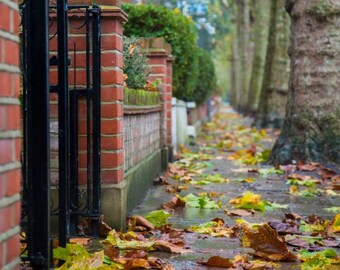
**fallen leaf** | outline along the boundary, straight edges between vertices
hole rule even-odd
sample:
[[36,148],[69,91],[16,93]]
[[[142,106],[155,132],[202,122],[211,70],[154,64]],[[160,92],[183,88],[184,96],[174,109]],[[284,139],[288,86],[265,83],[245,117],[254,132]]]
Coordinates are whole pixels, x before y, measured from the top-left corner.
[[124,266],[124,270],[137,269],[150,269],[151,267],[147,259],[135,258],[131,259],[129,259]]
[[334,170],[324,167],[321,170],[321,178],[324,180],[331,179],[333,177],[337,175],[337,174]]
[[339,265],[340,263],[340,259],[339,255],[337,255],[336,251],[332,249],[328,249],[318,252],[312,252],[312,253],[305,250],[301,251],[298,258],[304,262],[300,265],[302,270],[319,269],[339,269],[338,267],[336,268],[332,268],[332,265]]
[[99,218],[99,236],[103,238],[106,238],[108,234],[112,229],[104,220],[104,216],[102,213]]
[[330,224],[329,232],[334,233],[339,233],[340,231],[340,213],[336,215],[335,216]]
[[172,215],[167,212],[163,210],[155,210],[157,211],[153,211],[146,215],[145,218],[146,219],[151,223],[157,228],[164,226],[167,222],[168,218]]
[[320,164],[318,163],[312,162],[308,164],[304,164],[303,162],[299,161],[297,165],[297,167],[299,170],[306,171],[313,171],[319,168]]
[[181,198],[177,196],[175,196],[168,202],[163,204],[162,207],[162,208],[166,210],[171,211],[178,208],[184,208],[186,204],[186,202]]
[[186,249],[184,249],[173,244],[169,242],[161,240],[156,240],[154,246],[153,246],[155,250],[168,253],[179,254],[191,253],[193,251]]
[[278,233],[267,224],[263,224],[265,225],[259,226],[256,230],[250,228],[249,226],[243,225],[243,235],[242,240],[243,246],[253,248],[255,251],[254,255],[267,259],[274,261],[289,261],[297,259],[295,255],[289,251],[284,241],[279,237]]
[[230,216],[250,216],[254,215],[254,211],[250,209],[251,210],[241,209],[237,209],[229,211],[230,210],[225,209],[224,213]]
[[186,206],[189,207],[195,208],[210,209],[217,209],[219,208],[218,204],[211,200],[206,196],[196,196],[190,193],[191,194],[189,194],[182,198],[186,203]]
[[219,256],[213,256],[208,259],[208,261],[201,261],[197,263],[204,265],[205,266],[217,267],[226,268],[230,268],[234,267],[234,265],[230,259],[221,257]]
[[165,179],[168,177],[161,176],[157,178],[156,178],[153,183],[155,185],[170,185],[170,183]]
[[88,246],[91,242],[91,238],[88,238],[81,237],[77,238],[72,238],[69,240],[71,244],[76,244],[84,246]]
[[155,226],[145,218],[141,216],[137,215],[132,217],[134,220],[136,225],[139,226],[145,227],[146,229],[150,230],[154,230],[155,228]]
[[249,191],[247,191],[243,193],[243,195],[229,201],[231,204],[235,205],[236,208],[245,209],[251,209],[261,211],[265,211],[265,205],[263,201],[262,200],[262,196],[258,194],[255,194]]
[[278,234],[298,234],[299,232],[299,228],[298,224],[291,222],[287,222],[287,223],[279,221],[272,221],[268,222],[268,224],[270,227],[276,230]]

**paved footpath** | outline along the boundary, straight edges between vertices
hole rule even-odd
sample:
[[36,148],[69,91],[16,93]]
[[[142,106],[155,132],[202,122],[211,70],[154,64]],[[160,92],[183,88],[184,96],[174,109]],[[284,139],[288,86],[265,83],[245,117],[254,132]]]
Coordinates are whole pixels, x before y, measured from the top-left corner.
[[[185,150],[188,154],[181,154],[178,161],[174,165],[170,165],[170,175],[166,181],[171,185],[155,185],[148,193],[145,199],[131,214],[144,216],[151,211],[161,209],[163,204],[171,200],[177,193],[182,197],[191,193],[195,195],[204,193],[209,195],[220,207],[219,209],[206,209],[186,207],[174,210],[171,217],[168,221],[173,227],[186,229],[191,226],[208,222],[215,218],[223,219],[228,226],[235,226],[235,219],[242,219],[253,223],[274,221],[283,219],[286,213],[295,213],[303,217],[316,214],[326,219],[332,219],[336,214],[325,210],[328,208],[340,205],[340,198],[333,193],[326,193],[324,188],[328,184],[318,185],[319,192],[316,196],[308,197],[290,194],[290,185],[286,184],[288,174],[296,173],[303,175],[310,174],[314,178],[320,177],[316,171],[294,171],[294,166],[285,167],[285,174],[273,174],[261,175],[256,171],[261,168],[273,168],[258,164],[243,164],[247,163],[256,163],[254,156],[257,156],[266,149],[270,149],[278,134],[272,131],[259,132],[250,128],[250,119],[243,118],[228,107],[223,107],[214,122],[206,125],[202,133],[197,140],[197,144],[189,147],[192,152]],[[153,254],[170,262],[176,270],[185,269],[222,269],[203,266],[197,262],[216,255],[229,258],[233,258],[237,255],[249,253],[250,249],[243,248],[238,237],[213,237],[209,235],[193,233],[184,233],[184,239],[187,247],[191,249],[193,253],[177,255],[162,253]],[[256,211],[252,216],[235,216],[227,215],[228,211],[235,210],[229,201],[247,191],[262,195],[263,199],[283,205],[287,205],[287,208],[280,208],[270,211]],[[210,181],[203,181],[208,175],[219,176],[219,174],[229,182]],[[281,263],[281,269],[292,269],[296,263]],[[186,167],[189,173],[178,172],[182,162],[185,168],[190,161],[190,168]],[[299,192],[303,191],[303,187],[299,187]],[[294,246],[289,248],[294,251]]]

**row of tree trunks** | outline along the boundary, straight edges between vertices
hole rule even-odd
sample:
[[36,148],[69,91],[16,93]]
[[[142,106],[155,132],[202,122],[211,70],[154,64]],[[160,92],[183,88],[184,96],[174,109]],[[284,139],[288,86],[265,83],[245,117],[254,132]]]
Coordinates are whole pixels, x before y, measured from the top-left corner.
[[285,108],[286,108],[289,74],[289,59],[288,55],[289,37],[290,32],[289,28],[290,24],[290,19],[288,14],[285,9],[285,0],[273,0],[271,3],[271,14],[268,45],[266,57],[265,72],[261,93],[259,105],[256,116],[255,125],[257,128],[272,127],[281,127],[285,116]]
[[247,100],[251,71],[250,50],[249,52],[250,46],[250,0],[240,0],[236,1],[237,7],[237,28],[238,44],[240,64],[240,84],[238,104],[238,110],[242,112],[246,111],[247,104]]
[[253,61],[251,77],[247,105],[247,112],[255,113],[258,107],[259,99],[261,90],[264,72],[264,67],[266,55],[268,40],[270,9],[270,1],[265,0],[259,1],[254,1],[254,15],[255,19],[253,39],[254,39],[255,46],[253,50]]
[[270,161],[275,164],[289,163],[293,160],[328,162],[334,162],[340,164],[340,39],[340,0],[287,0],[286,7],[292,19],[290,56],[291,60],[291,70],[289,86],[289,93],[287,107],[287,113],[282,132],[272,151]]

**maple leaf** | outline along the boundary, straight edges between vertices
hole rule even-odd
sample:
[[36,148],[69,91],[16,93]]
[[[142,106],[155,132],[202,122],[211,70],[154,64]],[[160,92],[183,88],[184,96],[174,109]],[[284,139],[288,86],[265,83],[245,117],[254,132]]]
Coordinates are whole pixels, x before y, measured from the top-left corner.
[[263,224],[265,225],[260,226],[255,230],[244,224],[242,227],[243,234],[242,239],[243,246],[252,248],[255,251],[253,255],[274,261],[288,261],[297,259],[295,255],[289,251],[284,241],[279,237],[278,233],[267,224]]

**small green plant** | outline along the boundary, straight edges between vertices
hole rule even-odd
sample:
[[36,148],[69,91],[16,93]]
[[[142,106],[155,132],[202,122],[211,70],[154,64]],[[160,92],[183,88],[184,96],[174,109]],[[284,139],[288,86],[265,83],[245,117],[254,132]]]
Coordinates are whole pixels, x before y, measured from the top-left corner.
[[143,54],[142,49],[138,43],[138,38],[134,37],[124,37],[124,50],[123,54],[124,58],[124,66],[123,71],[126,77],[125,82],[127,87],[134,89],[144,88],[147,82],[147,78],[149,74],[148,60],[146,56]]

